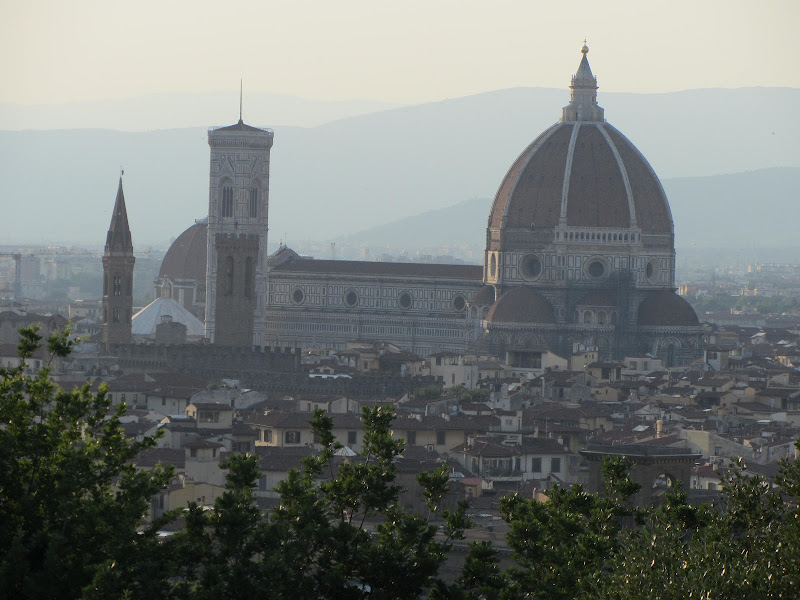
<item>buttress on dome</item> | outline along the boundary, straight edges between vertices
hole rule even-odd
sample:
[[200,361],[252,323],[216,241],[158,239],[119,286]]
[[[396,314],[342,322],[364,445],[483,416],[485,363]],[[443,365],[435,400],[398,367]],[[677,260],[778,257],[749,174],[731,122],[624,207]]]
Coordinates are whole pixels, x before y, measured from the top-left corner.
[[670,290],[658,290],[648,294],[639,306],[637,324],[641,326],[658,326],[684,327],[699,326],[699,321],[696,313],[688,301]]

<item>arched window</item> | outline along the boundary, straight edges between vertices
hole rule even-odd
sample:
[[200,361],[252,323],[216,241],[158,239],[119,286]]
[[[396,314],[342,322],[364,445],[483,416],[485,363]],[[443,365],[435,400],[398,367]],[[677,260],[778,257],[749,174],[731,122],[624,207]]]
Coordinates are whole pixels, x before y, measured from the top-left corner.
[[256,218],[258,215],[258,187],[252,187],[250,193],[249,214],[250,218]]
[[222,217],[233,217],[234,213],[233,204],[233,186],[229,183],[224,186],[222,192]]
[[113,296],[121,296],[122,281],[122,277],[117,275],[113,276]]
[[225,279],[226,283],[225,294],[228,295],[233,295],[233,286],[234,264],[233,257],[229,256],[225,260]]
[[120,321],[120,308],[113,308],[112,312],[113,320],[114,323],[119,323]]

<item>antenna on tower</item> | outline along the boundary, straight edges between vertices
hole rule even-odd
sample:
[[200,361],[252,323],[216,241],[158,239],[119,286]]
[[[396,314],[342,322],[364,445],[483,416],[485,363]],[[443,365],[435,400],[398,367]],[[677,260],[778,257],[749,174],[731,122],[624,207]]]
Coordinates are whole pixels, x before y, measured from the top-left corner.
[[240,114],[239,123],[242,123],[242,109],[243,89],[243,81],[241,77],[240,79]]

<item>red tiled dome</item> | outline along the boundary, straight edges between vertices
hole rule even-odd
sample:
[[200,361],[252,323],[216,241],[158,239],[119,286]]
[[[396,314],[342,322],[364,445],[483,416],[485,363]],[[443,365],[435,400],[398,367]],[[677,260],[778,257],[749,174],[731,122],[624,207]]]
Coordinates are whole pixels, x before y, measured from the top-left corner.
[[699,320],[693,308],[686,300],[670,290],[660,290],[651,293],[643,300],[639,306],[637,322],[639,326],[699,326]]
[[159,279],[183,279],[204,281],[206,276],[207,250],[207,225],[204,221],[191,226],[180,235],[172,244],[164,257],[159,273]]
[[520,286],[505,293],[493,304],[486,317],[487,321],[495,323],[534,323],[551,324],[555,323],[554,311],[550,303],[540,294],[528,286]]
[[557,123],[542,134],[522,153],[509,170],[497,192],[489,218],[489,227],[529,228],[556,227],[562,212],[562,198],[565,202],[566,225],[576,227],[629,228],[635,224],[644,233],[673,234],[673,224],[667,198],[653,169],[632,143],[614,127],[603,121]]

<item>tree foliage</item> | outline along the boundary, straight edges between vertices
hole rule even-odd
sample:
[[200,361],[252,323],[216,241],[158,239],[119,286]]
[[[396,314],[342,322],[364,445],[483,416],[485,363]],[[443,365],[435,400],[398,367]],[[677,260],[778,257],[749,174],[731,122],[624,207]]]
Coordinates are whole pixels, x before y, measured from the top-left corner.
[[719,598],[775,599],[800,597],[800,513],[798,507],[800,484],[800,461],[783,463],[778,489],[774,489],[761,477],[745,477],[740,466],[726,475],[720,504],[714,508],[707,505],[689,506],[686,495],[678,490],[668,495],[664,505],[645,512],[642,526],[625,532],[621,541],[626,552],[616,555],[610,563],[608,576],[598,580],[597,597],[610,600],[635,599],[675,600],[689,598],[708,600]]
[[[95,395],[85,386],[67,393],[51,381],[47,367],[32,376],[25,361],[20,367],[0,369],[0,592],[2,598],[170,598],[190,600],[229,598],[411,600],[428,593],[433,600],[700,599],[747,597],[754,600],[800,597],[800,461],[784,462],[774,489],[762,477],[745,477],[742,464],[727,473],[718,505],[692,506],[680,488],[673,489],[658,508],[633,508],[630,500],[640,491],[623,459],[608,460],[603,464],[604,486],[601,494],[586,493],[580,485],[548,490],[546,503],[514,495],[503,498],[500,511],[508,524],[507,543],[513,553],[513,565],[503,570],[497,549],[488,541],[470,542],[460,576],[445,584],[438,575],[453,540],[461,540],[470,524],[463,501],[454,511],[443,508],[449,487],[446,467],[417,476],[426,509],[414,514],[402,507],[397,465],[404,443],[391,437],[392,407],[367,408],[361,413],[365,432],[362,457],[342,459],[330,416],[316,410],[311,423],[319,448],[279,485],[280,505],[269,514],[258,508],[254,492],[260,473],[257,457],[233,454],[221,465],[228,470],[225,490],[209,511],[192,503],[182,512],[186,527],[161,543],[154,535],[159,524],[140,529],[151,496],[170,480],[169,470],[137,471],[132,464],[137,453],[154,445],[154,438],[135,443],[125,438],[120,423],[125,405],[112,410],[104,389]],[[36,329],[21,330],[19,354],[27,362],[42,342]],[[74,345],[65,332],[47,340],[51,356],[66,356]]]
[[[301,469],[292,470],[278,488],[281,504],[267,520],[254,507],[253,489],[259,474],[254,456],[233,456],[226,465],[230,470],[227,488],[209,514],[191,505],[185,531],[170,541],[181,557],[181,581],[176,586],[176,595],[187,598],[261,598],[267,588],[269,598],[304,599],[334,598],[415,599],[434,582],[449,547],[449,540],[463,537],[462,529],[468,525],[463,504],[455,511],[441,510],[441,504],[449,486],[445,468],[418,476],[429,514],[425,516],[408,512],[398,504],[402,488],[396,484],[397,468],[395,460],[402,450],[402,442],[392,438],[390,428],[394,413],[390,406],[362,410],[364,427],[363,460],[340,462],[335,452],[343,447],[332,435],[332,419],[319,410],[314,413],[312,427],[321,447],[320,454],[304,459]],[[438,527],[430,518],[441,511],[444,535],[437,535]]]
[[[16,368],[0,368],[0,587],[3,597],[74,598],[101,588],[110,591],[117,583],[146,590],[150,577],[136,569],[158,553],[153,528],[138,534],[137,530],[147,510],[151,496],[169,481],[170,471],[158,468],[150,472],[136,471],[131,461],[139,452],[156,444],[152,437],[135,443],[124,436],[119,419],[126,413],[124,404],[112,410],[104,388],[94,395],[88,385],[66,392],[51,380],[48,367],[30,375],[28,361],[43,342],[36,327],[21,329],[18,350],[22,363]],[[51,357],[66,357],[74,346],[67,331],[51,336],[46,344]]]

